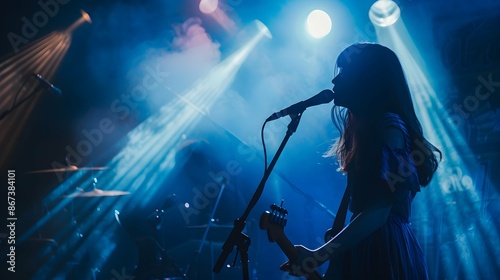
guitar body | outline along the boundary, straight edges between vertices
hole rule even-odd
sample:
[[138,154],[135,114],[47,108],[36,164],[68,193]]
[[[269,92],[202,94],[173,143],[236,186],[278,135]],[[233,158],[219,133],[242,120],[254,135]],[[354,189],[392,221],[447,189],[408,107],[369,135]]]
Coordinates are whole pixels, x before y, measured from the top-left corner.
[[[270,242],[276,242],[288,258],[290,263],[293,263],[298,257],[299,253],[292,242],[288,239],[284,232],[284,227],[287,221],[286,216],[288,212],[283,208],[277,206],[273,204],[271,207],[271,212],[267,211],[261,215],[260,222],[260,229],[267,230],[268,238]],[[315,270],[313,271],[308,271],[306,276],[305,276],[307,280],[323,280],[322,275]]]

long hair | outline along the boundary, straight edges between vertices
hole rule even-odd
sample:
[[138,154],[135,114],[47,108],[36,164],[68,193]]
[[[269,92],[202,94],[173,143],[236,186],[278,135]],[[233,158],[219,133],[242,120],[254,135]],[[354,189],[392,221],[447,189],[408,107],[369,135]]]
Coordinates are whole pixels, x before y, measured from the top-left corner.
[[362,97],[358,101],[360,110],[355,113],[348,109],[336,106],[332,107],[332,120],[340,133],[340,137],[325,155],[330,156],[336,155],[341,171],[348,172],[351,167],[367,159],[361,157],[373,143],[377,133],[374,129],[376,121],[380,119],[385,112],[391,112],[399,115],[406,125],[411,140],[410,151],[419,151],[418,155],[424,158],[414,159],[420,185],[425,186],[429,184],[442,156],[441,151],[424,138],[421,125],[415,113],[408,85],[401,65],[395,53],[386,47],[372,43],[360,43],[349,46],[339,56],[336,63],[338,68],[349,68],[355,73],[363,87]]

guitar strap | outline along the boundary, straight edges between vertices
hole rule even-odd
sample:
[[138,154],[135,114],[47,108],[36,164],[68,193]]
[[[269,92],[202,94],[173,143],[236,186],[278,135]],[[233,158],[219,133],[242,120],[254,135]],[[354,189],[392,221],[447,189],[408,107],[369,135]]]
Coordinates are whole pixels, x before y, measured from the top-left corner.
[[348,206],[350,195],[350,185],[348,182],[343,196],[338,210],[332,226],[331,233],[331,237],[333,237],[337,235],[343,228],[344,227],[347,213]]
[[[327,242],[334,237],[343,229],[347,214],[348,205],[350,198],[350,193],[351,188],[348,182],[338,210],[331,229],[328,230],[325,235],[325,242]],[[334,262],[330,262],[327,271],[325,275],[325,279],[345,279],[344,270],[345,263],[347,255],[337,256]]]

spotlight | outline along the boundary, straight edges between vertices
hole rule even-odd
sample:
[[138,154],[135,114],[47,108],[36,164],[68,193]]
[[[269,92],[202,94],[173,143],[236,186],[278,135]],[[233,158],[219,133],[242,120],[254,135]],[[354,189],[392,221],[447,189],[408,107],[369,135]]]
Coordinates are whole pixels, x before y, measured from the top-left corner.
[[88,13],[83,10],[80,10],[81,16],[70,26],[66,29],[64,33],[68,36],[70,36],[74,30],[86,22],[90,24],[92,23],[92,21]]
[[259,20],[255,20],[255,22],[258,28],[260,33],[261,33],[268,38],[272,39],[272,35],[270,31],[266,25],[260,21]]
[[199,4],[199,8],[202,13],[209,14],[215,12],[218,7],[218,0],[201,0]]
[[92,21],[88,13],[83,10],[80,10],[81,14],[82,14],[82,18],[88,23],[92,23]]
[[369,11],[369,17],[372,23],[378,26],[382,27],[386,27],[391,25],[395,23],[400,17],[400,9],[398,5],[394,2],[390,0],[377,0],[371,7]]
[[331,29],[332,25],[331,19],[327,13],[321,10],[314,10],[307,16],[307,30],[310,35],[315,38],[318,39],[328,35]]

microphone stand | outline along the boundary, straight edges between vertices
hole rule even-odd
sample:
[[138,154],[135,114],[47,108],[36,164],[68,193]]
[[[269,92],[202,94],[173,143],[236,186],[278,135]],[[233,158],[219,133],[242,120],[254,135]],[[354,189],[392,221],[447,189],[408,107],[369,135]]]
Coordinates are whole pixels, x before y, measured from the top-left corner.
[[16,101],[19,94],[20,90],[17,91],[16,95],[14,99],[14,102],[11,108],[7,110],[0,115],[0,121],[4,119],[6,116],[17,108],[33,96],[39,91],[45,87],[42,86],[37,86],[34,90],[33,92],[32,92],[18,103]]
[[277,161],[290,137],[297,129],[302,114],[305,109],[296,115],[290,115],[291,119],[285,136],[276,153],[265,172],[251,200],[242,216],[234,221],[234,226],[230,234],[222,247],[222,251],[217,262],[213,268],[213,272],[218,273],[220,272],[229,255],[236,245],[237,249],[235,260],[239,251],[240,252],[243,271],[243,280],[249,280],[248,259],[248,249],[251,242],[250,237],[242,232],[246,224],[246,220],[251,210],[255,206],[262,194],[267,180],[271,173]]

